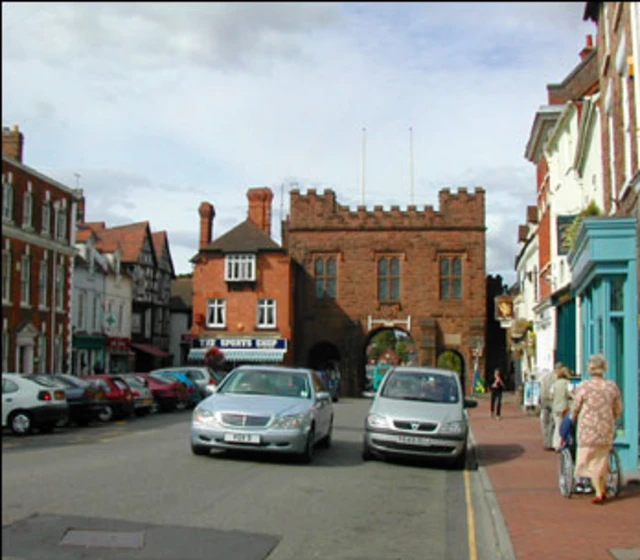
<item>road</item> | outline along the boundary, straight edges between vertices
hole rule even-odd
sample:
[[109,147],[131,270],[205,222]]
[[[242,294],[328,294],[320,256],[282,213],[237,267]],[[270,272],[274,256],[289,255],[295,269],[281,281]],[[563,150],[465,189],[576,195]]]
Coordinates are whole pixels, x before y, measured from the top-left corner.
[[[343,399],[335,405],[334,441],[331,449],[318,449],[311,466],[276,458],[258,458],[248,455],[195,457],[189,447],[190,412],[184,411],[86,428],[68,428],[55,433],[19,438],[3,434],[2,503],[3,537],[8,525],[34,515],[74,516],[89,519],[107,519],[164,526],[200,528],[245,532],[272,537],[275,544],[267,560],[312,560],[316,558],[346,560],[490,559],[494,544],[488,515],[480,495],[475,473],[413,463],[381,461],[363,462],[361,458],[362,429],[369,402],[365,399]],[[171,558],[184,558],[177,549]]]

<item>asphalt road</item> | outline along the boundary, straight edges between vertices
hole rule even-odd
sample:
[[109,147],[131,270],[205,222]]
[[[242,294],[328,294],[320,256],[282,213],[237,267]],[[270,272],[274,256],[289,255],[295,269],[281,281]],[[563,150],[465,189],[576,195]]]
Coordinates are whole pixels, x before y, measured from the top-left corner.
[[[411,560],[436,559],[451,560],[492,558],[493,533],[487,511],[478,488],[477,473],[451,470],[440,465],[381,461],[361,461],[362,429],[369,402],[365,399],[343,399],[335,405],[334,441],[330,449],[318,449],[312,465],[299,465],[292,461],[247,455],[195,457],[189,447],[190,411],[180,411],[117,423],[59,430],[54,433],[19,438],[3,433],[2,482],[3,559],[16,554],[5,548],[5,530],[33,515],[74,516],[76,527],[79,518],[91,520],[95,528],[105,519],[167,527],[187,527],[263,535],[273,541],[270,555],[245,556],[273,560],[312,560],[316,558],[342,560]],[[195,533],[164,545],[167,558],[187,558],[179,549],[194,546]],[[226,558],[208,544],[207,552],[193,558]],[[228,550],[243,548],[241,539]],[[175,546],[175,554],[165,548]]]

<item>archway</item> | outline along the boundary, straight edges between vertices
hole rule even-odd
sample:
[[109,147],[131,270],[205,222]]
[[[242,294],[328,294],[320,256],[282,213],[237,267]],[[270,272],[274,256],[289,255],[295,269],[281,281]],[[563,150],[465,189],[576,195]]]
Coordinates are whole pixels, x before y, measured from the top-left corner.
[[460,382],[463,391],[466,395],[466,387],[465,362],[462,354],[455,350],[447,349],[439,354],[437,360],[437,367],[451,370],[457,372],[460,378]]
[[390,368],[397,365],[417,365],[417,351],[412,337],[403,329],[392,327],[383,327],[370,332],[365,342],[364,348],[365,356],[365,369],[364,390],[365,394],[376,392],[380,382]]
[[329,369],[335,369],[340,370],[340,361],[341,359],[339,349],[333,344],[326,341],[322,341],[313,346],[309,351],[307,362],[307,366],[314,369],[324,370]]

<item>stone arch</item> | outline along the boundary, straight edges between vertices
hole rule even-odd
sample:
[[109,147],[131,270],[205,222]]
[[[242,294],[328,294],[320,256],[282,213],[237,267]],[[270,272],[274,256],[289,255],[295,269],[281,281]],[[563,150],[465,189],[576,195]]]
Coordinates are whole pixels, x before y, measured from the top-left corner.
[[[394,365],[407,364],[416,365],[418,356],[414,339],[408,331],[400,327],[392,326],[383,326],[370,331],[365,338],[363,348],[364,362],[365,366],[364,371],[363,387],[365,392],[375,391],[377,387],[377,381],[380,375],[384,375],[389,368]],[[396,345],[392,352],[387,354],[383,350],[380,355],[373,345],[377,337],[384,336],[384,333],[389,331],[394,334],[396,341]],[[398,348],[399,342],[403,344]]]
[[340,365],[341,357],[339,349],[335,344],[325,340],[317,343],[309,350],[307,358],[307,367],[323,370],[331,366],[337,368],[340,372]]

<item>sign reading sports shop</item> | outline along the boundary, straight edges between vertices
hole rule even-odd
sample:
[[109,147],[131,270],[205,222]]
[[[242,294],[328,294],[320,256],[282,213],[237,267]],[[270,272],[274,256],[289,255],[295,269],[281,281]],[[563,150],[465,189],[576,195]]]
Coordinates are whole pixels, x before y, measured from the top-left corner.
[[196,340],[198,347],[190,349],[188,360],[193,361],[203,360],[207,350],[212,347],[216,347],[223,353],[225,361],[232,362],[275,363],[281,363],[287,350],[287,339],[281,338],[201,338]]

